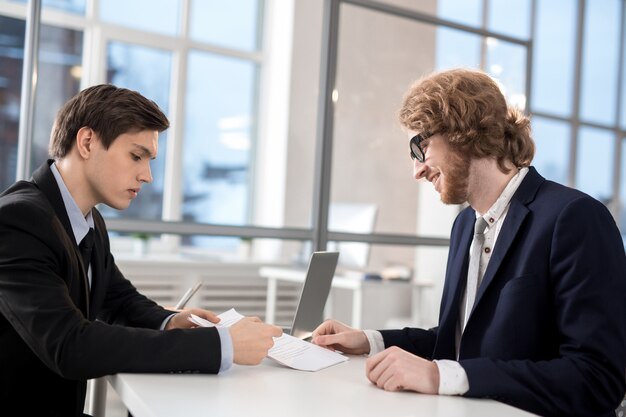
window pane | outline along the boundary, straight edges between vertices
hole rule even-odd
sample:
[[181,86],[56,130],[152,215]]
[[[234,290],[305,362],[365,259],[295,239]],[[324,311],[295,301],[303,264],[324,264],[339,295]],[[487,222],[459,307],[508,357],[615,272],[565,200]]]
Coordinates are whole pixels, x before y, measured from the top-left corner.
[[128,27],[134,29],[169,35],[173,35],[177,34],[179,30],[181,5],[180,0],[134,0],[130,1],[122,0],[105,0],[99,1],[100,9],[100,16],[103,21]]
[[494,38],[487,38],[487,60],[485,70],[497,79],[501,84],[504,93],[509,103],[523,110],[526,106],[526,59],[527,49],[522,46],[500,41]]
[[616,123],[616,93],[618,54],[619,24],[621,8],[619,0],[603,0],[601,1],[586,2],[585,19],[585,31],[584,35],[581,98],[581,118],[587,121],[602,123]]
[[432,15],[436,15],[439,18],[475,27],[482,27],[483,0],[441,0],[433,1],[399,0],[381,0],[382,3],[387,3],[391,5]]
[[572,108],[572,97],[575,49],[575,37],[577,13],[577,0],[537,0],[537,17],[533,53],[532,110],[546,112],[562,116],[570,116]]
[[79,91],[81,79],[83,32],[42,25],[40,40],[39,63],[39,73],[34,114],[33,142],[31,152],[31,171],[33,171],[48,158],[48,148],[51,129],[57,112],[65,102]]
[[[378,233],[414,233],[416,229],[417,205],[416,186],[411,174],[412,166],[408,153],[406,136],[401,130],[397,121],[396,114],[407,86],[421,75],[431,72],[435,64],[436,44],[436,27],[350,5],[342,5],[340,12],[336,89],[338,98],[336,102],[333,138],[330,218],[329,223],[335,231],[347,231],[346,227],[356,227],[355,232],[368,233],[367,227]],[[359,225],[346,224],[347,219],[353,216],[359,218]],[[372,220],[370,208],[375,209],[375,216]],[[345,206],[353,213],[343,213]],[[388,48],[393,43],[396,47]]]
[[442,18],[471,26],[478,27],[482,27],[483,0],[439,0],[437,3],[437,15]]
[[[128,88],[137,91],[146,97],[156,102],[166,115],[168,114],[169,90],[172,60],[171,52],[118,42],[109,42],[107,50],[107,81],[120,87]],[[153,182],[143,188],[137,197],[126,210],[120,211],[104,206],[100,209],[106,217],[138,218],[154,220],[161,219],[163,204],[163,194],[167,141],[167,131],[159,135],[158,156],[151,164]]]
[[[249,221],[250,166],[255,120],[254,109],[257,69],[253,63],[242,60],[193,51],[189,57],[186,98],[184,162],[184,190],[183,211],[185,220],[218,224],[243,225]],[[194,238],[198,244],[201,240]]]
[[441,27],[436,27],[436,70],[442,70],[457,67],[473,67],[477,68],[480,66],[481,46],[481,36],[470,34],[458,30]]
[[[84,15],[85,13],[85,0],[43,0],[41,5],[45,8],[52,8],[57,9],[63,11]],[[9,0],[12,1],[27,4],[27,0]]]
[[610,131],[601,129],[586,127],[582,127],[579,132],[577,160],[576,188],[580,189],[607,205],[612,197],[614,141],[614,134]]
[[191,3],[190,24],[190,36],[196,40],[233,48],[248,50],[255,50],[259,48],[260,42],[262,9],[259,0],[231,0],[227,1],[215,0],[195,0]]
[[19,125],[20,101],[22,75],[25,22],[21,20],[0,16],[0,190],[4,190],[16,180],[17,160],[17,148]]
[[489,13],[488,24],[488,28],[493,31],[519,38],[525,39],[529,38],[531,4],[530,0],[491,0],[488,9]]
[[538,117],[532,118],[532,126],[533,136],[536,146],[536,151],[534,159],[532,163],[541,175],[546,178],[562,184],[568,184],[568,170],[570,146],[570,133],[571,129],[569,124],[559,121]]

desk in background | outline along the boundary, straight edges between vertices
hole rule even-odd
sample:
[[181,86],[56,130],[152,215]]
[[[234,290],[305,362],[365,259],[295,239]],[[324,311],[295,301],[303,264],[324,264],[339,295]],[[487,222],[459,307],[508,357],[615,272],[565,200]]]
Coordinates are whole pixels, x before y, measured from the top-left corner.
[[180,374],[120,374],[106,377],[134,417],[209,416],[235,416],[276,417],[296,415],[301,417],[370,416],[420,416],[439,417],[462,416],[499,417],[503,416],[514,417],[531,416],[531,414],[492,400],[470,399],[459,397],[426,395],[407,392],[386,392],[372,385],[365,376],[365,358],[352,356],[349,361],[314,373],[292,370],[267,359],[259,366],[250,367],[235,365],[228,372],[218,375]]
[[[351,292],[351,299],[350,326],[357,328],[383,328],[387,319],[400,316],[412,316],[419,324],[422,296],[422,289],[432,286],[430,282],[413,283],[408,281],[391,280],[387,281],[375,280],[362,280],[359,274],[349,275],[336,274],[332,281],[332,289],[347,290]],[[258,276],[267,279],[267,295],[265,321],[274,325],[277,295],[277,282],[281,281],[303,283],[306,275],[306,270],[286,267],[260,267]],[[341,319],[338,309],[333,307],[333,290],[326,304],[325,316]],[[371,302],[371,308],[376,309],[375,313],[370,315],[375,319],[365,320],[366,299]]]

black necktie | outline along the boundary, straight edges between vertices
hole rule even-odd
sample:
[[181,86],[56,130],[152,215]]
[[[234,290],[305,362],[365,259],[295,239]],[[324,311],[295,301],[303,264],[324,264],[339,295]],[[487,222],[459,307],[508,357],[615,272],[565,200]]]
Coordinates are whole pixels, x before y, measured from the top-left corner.
[[86,275],[88,273],[90,261],[91,261],[92,251],[94,243],[94,229],[90,228],[88,233],[83,239],[79,245],[79,249],[81,254]]

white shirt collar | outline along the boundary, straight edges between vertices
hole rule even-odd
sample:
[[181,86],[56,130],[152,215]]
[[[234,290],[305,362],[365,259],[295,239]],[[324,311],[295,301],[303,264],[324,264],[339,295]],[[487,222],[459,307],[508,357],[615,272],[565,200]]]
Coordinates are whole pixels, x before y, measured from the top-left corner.
[[[517,174],[512,177],[507,185],[493,205],[489,209],[486,213],[482,216],[490,227],[493,223],[497,223],[500,219],[508,210],[507,210],[512,197],[519,187],[529,170],[528,166],[519,170]],[[477,211],[476,213],[476,218],[480,217]]]
[[94,228],[94,223],[91,209],[85,218],[68,189],[55,163],[52,163],[50,168],[59,187],[65,208],[69,218],[70,222],[76,241],[77,245],[81,242],[88,232],[90,228]]

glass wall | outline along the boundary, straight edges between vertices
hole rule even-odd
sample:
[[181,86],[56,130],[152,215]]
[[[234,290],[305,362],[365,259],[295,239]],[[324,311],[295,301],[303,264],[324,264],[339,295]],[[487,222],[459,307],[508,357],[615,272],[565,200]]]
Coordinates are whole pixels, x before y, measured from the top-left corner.
[[[396,254],[397,241],[419,251],[396,261],[413,270],[428,237],[443,245],[458,207],[442,208],[435,192],[413,180],[404,137],[395,115],[408,84],[430,71],[462,66],[486,70],[499,81],[509,101],[531,114],[537,150],[534,164],[546,178],[580,188],[608,204],[623,225],[624,190],[623,147],[626,125],[626,71],[624,33],[624,1],[540,0],[384,0],[369,8],[367,2],[243,0],[224,2],[194,0],[158,1],[44,1],[39,55],[40,71],[33,128],[31,170],[45,160],[48,138],[54,115],[63,102],[85,86],[107,82],[137,90],[159,104],[173,124],[159,139],[159,155],[152,165],[154,181],[125,212],[101,207],[116,238],[131,232],[152,233],[151,247],[154,252],[192,251],[227,257],[248,247],[262,259],[286,259],[286,254],[310,252],[316,231],[320,207],[328,213],[329,248],[346,243],[340,233],[355,233],[378,247],[374,252],[343,246],[345,264],[364,270],[377,269]],[[4,189],[15,180],[26,6],[23,0],[0,0],[0,187]],[[332,120],[328,171],[321,171],[320,146],[324,117],[319,111],[325,57],[323,7],[332,2],[338,3],[337,56],[330,64],[336,72],[332,87]],[[277,238],[270,243],[257,240],[270,235]],[[329,174],[327,185],[320,177]]]

